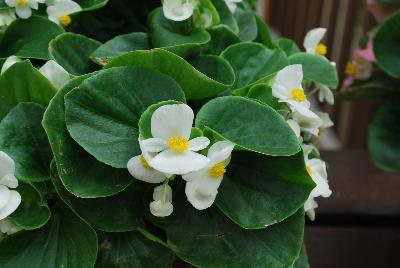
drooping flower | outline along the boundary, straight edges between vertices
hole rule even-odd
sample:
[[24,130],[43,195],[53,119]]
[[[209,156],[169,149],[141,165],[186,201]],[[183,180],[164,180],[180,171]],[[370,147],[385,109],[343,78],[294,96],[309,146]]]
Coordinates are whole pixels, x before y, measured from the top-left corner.
[[76,13],[82,10],[82,9],[79,4],[71,0],[58,0],[52,5],[47,7],[47,12],[49,20],[50,20],[64,27],[68,27],[72,21],[70,14]]
[[232,13],[234,13],[237,7],[237,4],[243,1],[241,0],[225,0],[225,2],[228,7]]
[[22,61],[19,57],[15,56],[9,56],[3,64],[2,68],[1,69],[1,74],[2,74],[14,64],[18,62]]
[[5,0],[5,3],[9,6],[15,8],[15,11],[18,17],[24,19],[31,17],[32,13],[32,9],[38,10],[38,3],[44,3],[45,0]]
[[326,45],[322,44],[321,41],[326,33],[327,30],[324,28],[317,28],[310,30],[306,35],[304,39],[303,45],[306,50],[307,53],[316,54],[322,55],[323,56],[327,54],[327,49]]
[[142,150],[142,155],[150,166],[159,171],[168,174],[182,175],[191,172],[199,170],[205,167],[210,161],[207,157],[195,152],[205,149],[210,143],[209,139],[205,137],[199,137],[189,140],[194,117],[192,109],[187,104],[174,104],[172,105],[164,105],[155,110],[151,119],[151,131],[153,138],[143,140],[139,140]]
[[164,0],[163,3],[163,10],[164,16],[168,19],[175,21],[183,21],[189,18],[193,15],[194,10],[196,6],[196,1],[194,0]]
[[154,188],[153,197],[154,201],[150,203],[150,211],[154,216],[159,217],[166,217],[172,214],[173,210],[172,199],[172,189],[168,184],[164,184]]
[[55,88],[59,89],[67,83],[71,78],[69,74],[63,67],[53,60],[48,60],[39,70],[39,72],[44,76],[53,84]]
[[3,26],[7,26],[11,24],[16,18],[16,16],[13,10],[9,9],[1,9],[0,12],[0,27]]
[[315,83],[318,90],[318,99],[322,104],[325,100],[328,104],[333,105],[334,105],[334,96],[330,88],[325,85],[319,83]]
[[296,110],[295,109],[292,113],[292,118],[299,126],[301,130],[312,134],[313,135],[317,136],[321,127],[322,123],[322,121],[317,114],[308,109],[304,109],[300,112]]
[[220,141],[211,146],[208,152],[208,157],[210,161],[208,165],[199,171],[192,172],[182,176],[184,180],[187,180],[185,191],[187,197],[189,201],[196,209],[201,210],[205,209],[211,206],[214,202],[218,192],[218,189],[221,183],[227,167],[229,163],[234,144],[226,141]]
[[0,220],[3,220],[16,210],[21,202],[21,197],[19,193],[15,190],[11,190],[8,188],[16,188],[18,185],[18,181],[14,175],[15,171],[15,165],[13,160],[4,152],[0,151]]

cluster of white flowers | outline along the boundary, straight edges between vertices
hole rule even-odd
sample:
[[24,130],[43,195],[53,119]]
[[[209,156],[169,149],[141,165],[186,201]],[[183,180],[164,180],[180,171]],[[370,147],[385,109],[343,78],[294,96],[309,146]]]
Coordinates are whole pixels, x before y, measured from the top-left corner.
[[15,171],[15,165],[13,160],[4,152],[0,151],[0,238],[4,233],[10,234],[19,230],[6,218],[11,214],[17,209],[21,202],[21,195],[15,190],[10,190],[18,187],[18,181],[14,175]]
[[[139,180],[151,183],[164,183],[159,186],[155,187],[153,195],[154,200],[150,205],[150,210],[153,215],[160,217],[168,216],[173,212],[172,199],[172,189],[168,184],[170,180],[174,179],[175,175],[181,175],[186,182],[186,187],[185,192],[190,203],[196,208],[200,210],[210,207],[213,203],[216,197],[220,185],[227,168],[234,145],[226,141],[219,141],[210,146],[210,140],[204,136],[191,139],[190,138],[194,116],[192,109],[186,104],[173,104],[162,106],[155,110],[151,118],[151,131],[153,138],[145,139],[139,138],[139,142],[142,154],[134,157],[129,161],[127,167],[132,176]],[[207,149],[209,147],[207,157],[199,152]]]
[[77,12],[81,11],[82,9],[79,4],[71,0],[5,0],[5,2],[8,6],[13,8],[6,11],[2,11],[0,14],[0,26],[9,25],[12,21],[16,19],[15,13],[20,19],[26,19],[32,16],[32,9],[38,10],[40,4],[47,4],[47,12],[49,20],[50,20],[64,27],[66,27],[71,23],[71,19],[70,15]]

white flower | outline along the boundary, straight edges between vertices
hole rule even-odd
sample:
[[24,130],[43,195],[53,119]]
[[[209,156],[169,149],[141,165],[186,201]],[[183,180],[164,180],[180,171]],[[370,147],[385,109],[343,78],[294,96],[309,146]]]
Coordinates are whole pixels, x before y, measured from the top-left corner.
[[318,98],[321,103],[322,103],[326,100],[327,103],[331,105],[335,104],[334,103],[334,96],[330,88],[322,84],[316,83],[316,86],[318,90]]
[[225,2],[228,7],[233,14],[234,12],[235,11],[237,7],[237,3],[239,3],[243,1],[241,0],[225,0]]
[[[153,138],[140,141],[142,150],[142,154],[150,166],[159,171],[168,174],[174,174],[181,175],[204,168],[210,161],[208,158],[196,152],[205,149],[210,143],[209,139],[205,137],[199,137],[189,140],[194,117],[192,109],[187,104],[174,104],[172,105],[164,105],[154,111],[151,120],[151,131]],[[152,153],[158,153],[153,157]]]
[[321,127],[323,122],[322,121],[317,114],[308,109],[301,109],[299,110],[294,110],[292,113],[292,117],[295,122],[297,122],[301,130],[312,134],[313,135],[317,136],[319,132],[319,128]]
[[58,89],[65,85],[70,79],[70,76],[68,72],[61,66],[56,62],[53,60],[48,60],[39,70],[39,72],[49,80],[54,86],[54,87]]
[[66,27],[71,23],[71,19],[70,15],[77,12],[81,11],[82,9],[79,4],[73,1],[69,0],[58,0],[52,5],[47,7],[47,12],[49,20],[50,20],[64,27]]
[[316,184],[316,186],[311,192],[309,197],[305,203],[304,208],[311,220],[314,220],[315,214],[313,210],[319,206],[314,199],[315,198],[321,196],[326,198],[330,196],[332,192],[329,187],[327,176],[326,167],[325,162],[321,160],[316,158],[310,159],[305,155],[305,160],[307,171],[313,180]]
[[3,26],[7,26],[11,24],[16,18],[15,13],[10,9],[1,9],[0,12],[0,27]]
[[154,188],[153,197],[154,201],[150,203],[150,210],[153,215],[157,217],[166,217],[172,214],[173,210],[172,199],[172,191],[171,187],[167,184],[163,184]]
[[310,108],[310,102],[308,101],[301,84],[303,79],[302,65],[298,64],[290,65],[284,68],[277,73],[275,77],[271,82],[273,96],[279,99],[279,102],[284,102],[288,103],[292,110],[296,110],[302,112]]
[[301,130],[299,125],[295,120],[291,119],[290,119],[286,121],[291,129],[292,129],[295,134],[297,138],[300,138]]
[[15,190],[11,190],[8,188],[16,188],[18,185],[18,180],[14,177],[15,169],[15,165],[13,160],[4,152],[0,151],[0,221],[7,217],[16,210],[21,202],[21,197],[19,193]]
[[15,8],[15,11],[19,18],[25,19],[29,18],[32,14],[32,9],[38,10],[38,3],[44,3],[45,0],[5,0],[5,3],[9,6]]
[[322,123],[320,127],[325,129],[326,128],[332,127],[334,124],[330,117],[328,113],[322,112],[316,112],[316,113],[320,119],[321,119]]
[[175,21],[182,21],[187,19],[191,17],[193,14],[196,4],[195,0],[164,0],[163,3],[163,8],[164,16],[169,19]]
[[139,180],[144,181],[150,183],[160,183],[164,181],[168,176],[165,174],[161,172],[156,170],[152,167],[150,166],[142,154],[141,156],[136,156],[129,160],[127,167],[128,167],[128,170],[132,176]]
[[207,166],[200,170],[183,175],[183,179],[187,181],[186,185],[185,192],[189,201],[196,209],[201,210],[205,209],[211,206],[214,202],[224,175],[226,171],[226,168],[229,163],[234,144],[226,141],[222,141],[216,143],[211,146],[208,152],[208,157],[211,161]]
[[18,226],[14,225],[7,217],[6,219],[0,220],[0,234],[5,234],[10,235],[15,233],[23,229]]
[[15,56],[9,56],[3,64],[2,68],[1,69],[1,74],[2,74],[14,64],[18,62],[22,61],[19,57]]
[[327,48],[324,44],[320,43],[326,33],[327,30],[324,28],[317,28],[310,30],[306,35],[303,44],[303,45],[306,50],[307,53],[325,55],[327,54]]

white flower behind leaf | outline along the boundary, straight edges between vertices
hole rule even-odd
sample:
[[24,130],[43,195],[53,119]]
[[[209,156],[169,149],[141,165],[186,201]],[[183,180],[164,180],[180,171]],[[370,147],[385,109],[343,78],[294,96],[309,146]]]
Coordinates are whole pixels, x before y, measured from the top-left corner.
[[307,53],[316,54],[322,55],[323,56],[327,54],[327,48],[323,43],[322,45],[321,41],[325,35],[327,30],[326,28],[317,28],[310,30],[306,35],[304,39],[303,45],[306,50]]
[[14,188],[18,187],[18,181],[14,175],[15,171],[15,165],[13,160],[4,152],[0,151],[0,221],[6,218],[17,209],[21,202],[21,197],[19,193],[15,190],[11,190],[8,188]]
[[13,10],[9,9],[1,9],[0,12],[0,27],[3,26],[7,26],[11,24],[16,18],[16,16]]
[[53,84],[55,88],[59,89],[67,83],[71,78],[69,74],[63,67],[53,60],[48,60],[39,70],[39,72],[44,76]]
[[82,9],[79,4],[73,1],[69,0],[57,0],[59,1],[55,1],[54,5],[48,6],[47,9],[48,19],[56,23],[65,27],[69,26],[72,21],[70,14],[76,13],[82,10]]
[[164,16],[168,19],[175,21],[183,21],[189,18],[193,15],[196,4],[196,0],[164,0],[163,3],[163,10]]
[[182,176],[184,180],[187,180],[185,191],[187,197],[189,201],[196,209],[201,210],[205,209],[211,206],[214,202],[227,167],[229,163],[234,144],[226,141],[222,141],[216,143],[211,146],[208,152],[208,157],[210,161],[208,165],[199,171],[192,172]]
[[154,216],[159,217],[166,217],[172,214],[173,210],[172,199],[172,189],[168,184],[164,184],[154,188],[153,197],[154,201],[150,203],[150,211]]
[[13,65],[18,62],[21,62],[22,61],[19,57],[15,56],[9,56],[3,64],[1,70],[1,74],[2,74]]
[[5,0],[5,3],[9,6],[15,8],[15,12],[19,18],[26,19],[32,16],[32,9],[38,10],[38,4],[40,3],[44,3],[45,0]]
[[225,2],[231,12],[234,13],[237,7],[237,4],[243,1],[241,0],[225,0]]
[[206,148],[210,142],[208,138],[204,137],[199,137],[189,140],[192,126],[194,118],[194,114],[191,108],[185,104],[174,104],[172,105],[164,105],[155,110],[151,119],[151,131],[153,138],[140,141],[143,156],[151,167],[163,173],[181,175],[202,169],[211,161],[205,156],[196,152]]

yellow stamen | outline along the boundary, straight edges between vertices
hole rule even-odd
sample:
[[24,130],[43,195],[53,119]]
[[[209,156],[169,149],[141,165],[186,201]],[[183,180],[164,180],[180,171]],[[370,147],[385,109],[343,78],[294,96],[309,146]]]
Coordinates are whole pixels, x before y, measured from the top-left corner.
[[306,96],[303,90],[298,88],[295,88],[291,90],[291,92],[293,99],[299,102],[303,102],[307,100]]
[[189,141],[183,137],[181,136],[173,136],[168,140],[167,144],[170,150],[177,152],[183,152],[187,150],[189,146]]
[[211,167],[209,172],[210,176],[216,178],[216,179],[222,176],[226,173],[226,167],[224,163],[221,162]]
[[18,0],[17,3],[17,7],[20,8],[24,8],[26,5],[26,0]]
[[149,164],[143,156],[142,154],[140,157],[140,161],[143,167],[149,170],[152,170],[153,169],[152,166],[149,165]]
[[306,169],[309,175],[311,175],[313,173],[313,169],[309,166],[306,166]]
[[64,27],[68,27],[70,24],[72,20],[70,16],[68,15],[63,15],[59,17],[60,24]]
[[316,53],[317,53],[323,56],[327,54],[327,46],[321,43],[317,45],[316,49]]
[[325,132],[325,128],[319,128],[318,131],[318,135],[320,136]]
[[350,62],[348,64],[347,62],[345,69],[345,73],[350,76],[355,74],[356,72],[356,65]]

